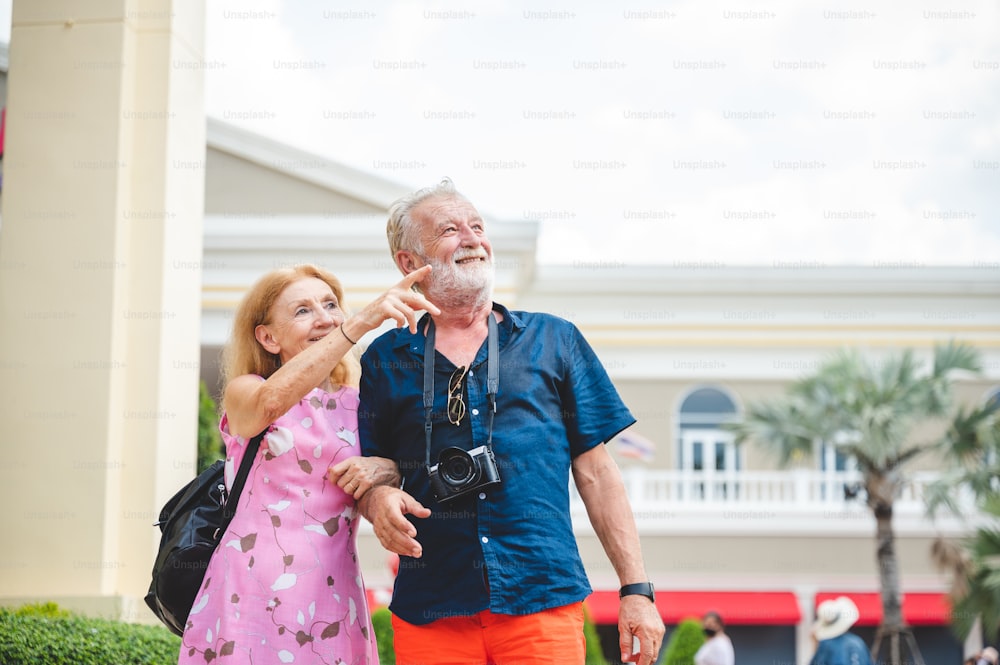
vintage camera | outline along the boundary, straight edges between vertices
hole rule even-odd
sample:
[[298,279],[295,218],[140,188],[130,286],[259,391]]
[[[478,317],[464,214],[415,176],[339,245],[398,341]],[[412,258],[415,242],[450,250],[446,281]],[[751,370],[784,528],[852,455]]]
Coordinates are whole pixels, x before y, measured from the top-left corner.
[[469,451],[454,447],[445,448],[439,455],[437,464],[427,468],[433,493],[441,503],[487,487],[500,484],[501,480],[492,449],[487,446],[480,446]]

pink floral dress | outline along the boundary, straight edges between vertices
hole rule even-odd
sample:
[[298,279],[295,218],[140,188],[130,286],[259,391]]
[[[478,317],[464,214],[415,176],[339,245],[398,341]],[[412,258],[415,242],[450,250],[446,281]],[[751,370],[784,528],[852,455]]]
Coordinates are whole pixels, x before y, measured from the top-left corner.
[[[179,664],[225,663],[266,665],[286,663],[378,665],[378,656],[356,549],[355,499],[327,479],[328,467],[359,453],[357,434],[358,391],[345,387],[332,394],[316,388],[273,424],[261,445],[239,501],[236,514],[211,561],[189,617],[180,649]],[[220,425],[227,451],[226,480],[231,485],[248,441],[230,434],[225,415]]]

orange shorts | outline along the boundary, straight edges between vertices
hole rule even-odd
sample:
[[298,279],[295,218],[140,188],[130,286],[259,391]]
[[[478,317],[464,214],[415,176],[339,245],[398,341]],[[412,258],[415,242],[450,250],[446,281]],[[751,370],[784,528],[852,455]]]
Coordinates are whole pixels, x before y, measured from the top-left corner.
[[552,663],[581,664],[585,662],[586,645],[583,630],[584,619],[582,603],[575,603],[533,614],[521,616],[494,614],[488,609],[471,616],[442,618],[425,625],[413,625],[393,615],[392,622],[397,665],[548,665]]

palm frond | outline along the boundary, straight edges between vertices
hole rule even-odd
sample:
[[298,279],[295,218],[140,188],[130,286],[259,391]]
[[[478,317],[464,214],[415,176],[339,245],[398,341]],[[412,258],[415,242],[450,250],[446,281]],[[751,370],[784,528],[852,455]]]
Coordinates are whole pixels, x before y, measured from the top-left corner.
[[931,551],[931,558],[939,571],[949,573],[952,577],[952,587],[950,594],[953,599],[958,599],[968,594],[969,590],[967,579],[971,572],[971,558],[967,550],[959,542],[941,537],[937,537],[932,544]]
[[933,449],[935,446],[927,445],[912,445],[899,453],[894,459],[890,460],[887,465],[889,469],[897,470],[912,459],[920,455]]
[[959,476],[953,473],[936,480],[925,487],[923,495],[925,503],[926,516],[933,518],[938,511],[944,509],[957,516],[961,516],[962,512],[954,490],[957,485]]
[[[1000,633],[1000,530],[996,525],[977,529],[975,533],[964,545],[969,557],[969,569],[965,578],[966,592],[955,599],[952,616],[952,630],[963,640],[973,627],[976,617],[981,617],[984,633],[989,641],[995,641]],[[982,505],[983,512],[1000,521],[1000,494],[992,493],[984,498]]]
[[1000,589],[991,589],[983,585],[979,576],[974,576],[970,579],[969,592],[953,603],[951,627],[956,636],[963,640],[967,637],[975,625],[976,619],[981,617],[984,634],[988,642],[995,642],[1000,632]]
[[738,445],[749,442],[759,443],[763,448],[776,454],[781,465],[787,465],[800,453],[811,453],[815,436],[810,415],[806,413],[799,400],[785,400],[763,402],[749,407],[742,421],[724,424],[724,428],[734,433],[735,441]]
[[[1000,414],[993,410],[992,404],[975,408],[959,410],[954,416],[939,446],[950,466],[945,477],[948,487],[944,490],[953,495],[951,505],[958,504],[958,493],[973,497],[982,502],[991,499],[1000,489]],[[950,504],[935,495],[929,508],[936,509]]]
[[859,446],[850,446],[844,451],[848,454],[854,457],[860,470],[864,473],[875,473],[880,472],[881,468],[878,461],[868,455],[867,450]]
[[950,373],[957,370],[964,370],[978,375],[982,370],[980,354],[975,348],[967,344],[951,340],[947,344],[935,346],[934,353],[933,378],[944,378]]
[[997,413],[991,405],[984,405],[977,408],[966,409],[962,408],[955,414],[945,435],[944,443],[950,453],[963,462],[978,463],[985,452],[998,449],[998,442]]

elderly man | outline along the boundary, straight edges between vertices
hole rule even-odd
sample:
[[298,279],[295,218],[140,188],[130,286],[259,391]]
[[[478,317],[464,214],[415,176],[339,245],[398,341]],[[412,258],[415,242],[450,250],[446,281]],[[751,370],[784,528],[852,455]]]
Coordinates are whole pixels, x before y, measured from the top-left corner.
[[375,339],[363,357],[359,432],[364,453],[392,458],[399,464],[405,491],[384,485],[368,491],[360,506],[385,548],[402,555],[391,605],[397,661],[401,665],[584,663],[583,601],[591,591],[572,530],[569,508],[569,472],[621,584],[619,631],[623,660],[649,665],[657,656],[664,630],[645,571],[638,534],[618,468],[603,444],[634,422],[594,352],[574,325],[551,315],[512,311],[492,301],[494,262],[486,224],[472,204],[447,180],[395,202],[386,228],[393,257],[403,275],[430,264],[432,271],[419,288],[441,313],[422,317],[416,335],[403,327]]

